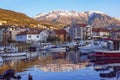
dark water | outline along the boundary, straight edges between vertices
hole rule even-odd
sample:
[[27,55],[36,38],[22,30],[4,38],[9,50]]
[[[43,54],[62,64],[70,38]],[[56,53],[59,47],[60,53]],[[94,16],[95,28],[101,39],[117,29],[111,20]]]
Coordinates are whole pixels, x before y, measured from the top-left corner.
[[5,70],[10,69],[14,69],[17,75],[18,74],[22,76],[21,80],[28,80],[28,75],[31,74],[33,79],[34,80],[110,80],[118,80],[119,78],[118,73],[119,75],[120,67],[120,60],[114,60],[100,61],[90,62],[86,55],[81,55],[79,51],[77,52],[72,51],[68,52],[49,52],[43,51],[41,52],[30,52],[28,58],[25,57],[27,56],[15,57],[8,57],[4,58],[3,57],[4,61],[3,63],[0,63],[0,74],[3,74]]

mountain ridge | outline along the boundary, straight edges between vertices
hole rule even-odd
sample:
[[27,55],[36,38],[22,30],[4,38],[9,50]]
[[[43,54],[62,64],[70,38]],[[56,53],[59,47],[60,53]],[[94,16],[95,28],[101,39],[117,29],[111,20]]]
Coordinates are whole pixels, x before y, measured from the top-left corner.
[[39,21],[42,20],[44,20],[54,22],[58,22],[66,24],[70,24],[74,22],[79,23],[86,23],[94,27],[109,27],[109,25],[112,25],[117,26],[115,25],[119,26],[118,25],[120,26],[120,21],[114,17],[112,17],[102,12],[98,11],[87,11],[83,12],[69,11],[51,11],[47,13],[41,13],[34,17],[32,18]]

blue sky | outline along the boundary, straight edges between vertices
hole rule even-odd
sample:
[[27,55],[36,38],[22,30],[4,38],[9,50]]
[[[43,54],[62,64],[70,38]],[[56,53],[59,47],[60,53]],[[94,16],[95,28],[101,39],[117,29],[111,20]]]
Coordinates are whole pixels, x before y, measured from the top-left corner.
[[92,10],[97,10],[107,14],[114,17],[120,17],[120,0],[0,0],[0,8],[12,10],[17,12],[21,12],[26,14],[27,15],[31,17],[33,17],[38,14],[40,13],[47,12],[54,10],[65,10],[70,11],[72,10],[80,12]]

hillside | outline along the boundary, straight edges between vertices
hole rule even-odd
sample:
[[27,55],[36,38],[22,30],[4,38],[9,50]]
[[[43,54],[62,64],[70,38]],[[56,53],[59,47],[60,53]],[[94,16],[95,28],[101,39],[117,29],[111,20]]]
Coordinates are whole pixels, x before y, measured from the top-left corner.
[[13,11],[10,10],[0,9],[0,21],[6,21],[8,22],[3,25],[14,25],[21,26],[25,25],[23,26],[34,27],[38,25],[38,24],[47,26],[47,27],[51,26],[59,28],[64,27],[64,24],[60,23],[47,21],[43,20],[44,21],[38,21],[34,19],[29,17],[26,15],[25,14]]
[[40,24],[48,27],[52,26],[51,27],[59,28],[59,29],[64,27],[68,25],[63,23],[57,22],[53,22],[44,20],[40,20],[39,23]]
[[33,19],[22,13],[15,12],[10,10],[0,9],[0,21],[6,21],[8,22],[4,25],[25,25],[26,26],[37,25],[39,22]]
[[120,27],[120,20],[117,19],[106,14],[99,11],[91,11],[83,12],[69,11],[51,11],[47,13],[41,13],[35,16],[34,19],[39,21],[44,20],[54,22],[58,22],[66,24],[70,24],[74,22],[75,22],[82,23],[80,22],[86,23],[92,26],[97,28],[98,27],[110,27],[112,25],[119,27]]

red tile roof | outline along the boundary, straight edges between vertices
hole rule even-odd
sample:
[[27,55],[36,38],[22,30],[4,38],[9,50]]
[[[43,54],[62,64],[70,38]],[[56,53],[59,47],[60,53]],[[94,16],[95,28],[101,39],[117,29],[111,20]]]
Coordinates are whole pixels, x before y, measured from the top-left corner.
[[80,27],[84,27],[88,25],[84,23],[80,23],[75,25],[79,25]]
[[16,35],[22,35],[33,34],[34,35],[35,34],[39,34],[41,32],[37,31],[23,31],[25,32],[21,32],[18,34]]
[[54,30],[57,35],[64,35],[68,33],[64,30],[62,29],[60,30]]
[[109,30],[105,28],[93,28],[93,32],[109,32]]
[[120,30],[114,29],[110,30],[106,28],[93,28],[93,32],[109,32],[113,31],[114,32],[119,32]]

